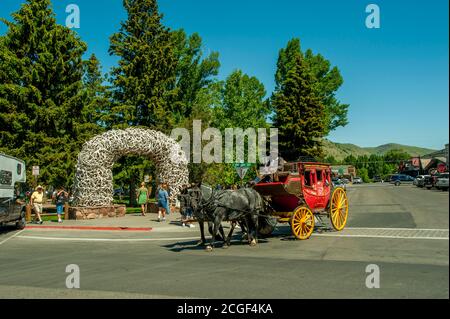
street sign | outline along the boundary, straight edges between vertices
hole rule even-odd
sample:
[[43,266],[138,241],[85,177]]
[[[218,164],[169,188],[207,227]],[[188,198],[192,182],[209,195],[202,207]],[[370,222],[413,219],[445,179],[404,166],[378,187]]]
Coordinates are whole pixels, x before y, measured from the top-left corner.
[[39,174],[39,166],[33,166],[32,169],[32,175],[34,176],[38,176]]
[[245,176],[247,172],[252,166],[254,164],[250,163],[235,163],[233,164],[237,173],[241,179],[242,180]]
[[242,180],[245,176],[249,168],[247,167],[239,167],[237,168],[236,169],[236,170],[238,174],[241,179]]

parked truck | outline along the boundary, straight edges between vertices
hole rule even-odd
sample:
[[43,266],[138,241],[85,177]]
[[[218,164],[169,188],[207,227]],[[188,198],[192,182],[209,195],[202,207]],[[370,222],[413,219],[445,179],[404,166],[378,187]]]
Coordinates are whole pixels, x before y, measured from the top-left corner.
[[26,212],[25,207],[26,203],[22,193],[23,187],[26,180],[26,169],[25,162],[19,159],[0,153],[0,226],[9,223],[14,223],[18,229],[24,229],[26,222]]

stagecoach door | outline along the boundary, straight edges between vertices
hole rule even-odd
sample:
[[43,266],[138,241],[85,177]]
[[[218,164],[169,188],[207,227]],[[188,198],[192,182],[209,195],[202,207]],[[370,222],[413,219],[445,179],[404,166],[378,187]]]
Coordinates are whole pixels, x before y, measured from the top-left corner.
[[330,191],[330,175],[328,174],[328,170],[324,168],[317,168],[316,171],[317,180],[316,184],[317,194],[317,201],[316,208],[325,208]]
[[329,197],[331,186],[331,176],[326,168],[314,168],[305,168],[303,175],[302,184],[304,198],[309,207],[313,210],[316,209],[322,209],[326,207],[327,201]]
[[306,202],[308,206],[312,209],[314,209],[316,201],[317,196],[316,183],[316,173],[314,168],[306,168],[303,173],[302,183],[303,195]]

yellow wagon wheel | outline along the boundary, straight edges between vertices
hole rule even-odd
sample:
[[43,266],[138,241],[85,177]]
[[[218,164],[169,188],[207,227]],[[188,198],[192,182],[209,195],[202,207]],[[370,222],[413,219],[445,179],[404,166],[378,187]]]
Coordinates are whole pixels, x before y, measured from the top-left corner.
[[301,206],[296,208],[294,212],[290,222],[292,231],[295,237],[299,239],[304,240],[309,238],[313,232],[315,223],[313,214],[311,210],[306,206]]
[[340,187],[336,187],[333,191],[331,198],[330,208],[329,215],[332,225],[335,230],[340,231],[345,227],[347,221],[348,215],[348,210],[349,208],[347,195],[345,190]]

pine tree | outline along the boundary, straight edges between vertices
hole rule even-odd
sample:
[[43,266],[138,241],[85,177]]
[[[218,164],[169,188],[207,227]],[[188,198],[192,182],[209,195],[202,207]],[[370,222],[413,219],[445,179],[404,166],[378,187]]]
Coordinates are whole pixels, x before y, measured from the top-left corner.
[[286,78],[283,82],[281,90],[275,93],[272,99],[272,104],[276,113],[274,120],[274,126],[279,129],[279,147],[282,157],[288,160],[296,160],[301,156],[323,157],[320,138],[323,137],[326,125],[325,120],[325,108],[319,94],[317,84],[314,79],[313,75],[302,57],[298,56],[296,59],[296,63],[288,72]]
[[156,0],[124,0],[123,3],[128,15],[127,21],[121,23],[120,31],[112,36],[110,40],[110,53],[120,58],[118,67],[113,68],[112,75],[114,105],[110,111],[112,127],[123,128],[130,126],[145,126],[169,133],[174,121],[171,106],[168,102],[172,99],[170,95],[174,94],[175,79],[177,61],[174,52],[170,30],[161,23],[162,16],[159,12]]
[[275,75],[276,91],[282,90],[285,81],[289,72],[296,64],[296,59],[299,57],[303,59],[306,65],[310,70],[315,82],[317,83],[318,92],[325,107],[325,111],[324,115],[326,119],[325,135],[334,130],[338,127],[342,127],[348,124],[347,115],[349,105],[341,103],[336,97],[336,92],[343,83],[343,79],[337,67],[331,67],[331,63],[320,54],[315,55],[309,48],[305,53],[302,52],[299,39],[295,38],[288,42],[286,48],[282,48],[279,53],[277,64],[277,70]]
[[82,57],[87,47],[72,30],[56,24],[55,16],[50,4],[50,0],[29,0],[21,6],[20,10],[12,15],[13,21],[2,20],[8,27],[6,34],[0,38],[0,134],[1,138],[0,151],[22,158],[27,164],[29,178],[32,165],[40,165],[39,182],[55,186],[59,184],[67,186],[71,184],[77,154],[80,148],[77,127],[82,122],[83,102],[82,88],[83,62]]
[[81,141],[85,141],[92,137],[92,136],[100,133],[107,128],[107,120],[109,119],[108,108],[110,104],[107,95],[106,87],[103,84],[104,80],[104,76],[102,75],[100,62],[93,53],[88,60],[84,61],[83,92],[84,107],[81,114],[83,119],[78,127],[78,137]]

